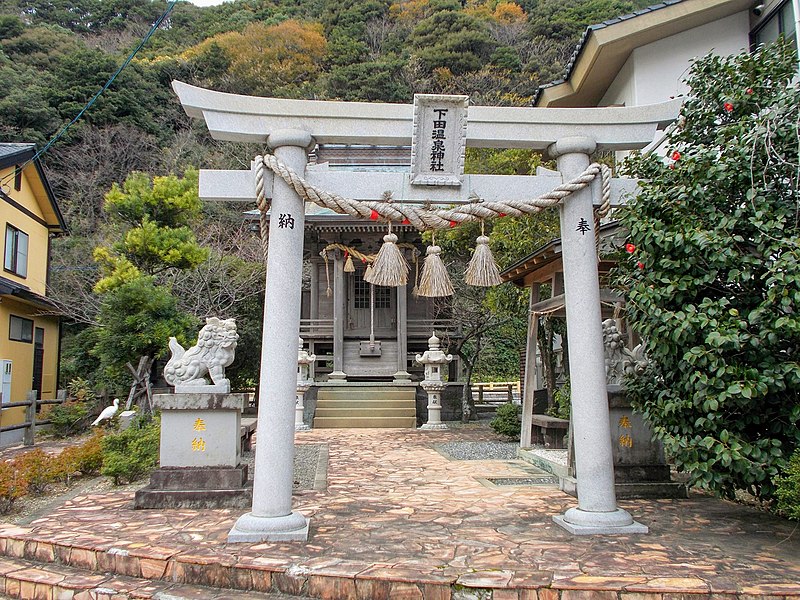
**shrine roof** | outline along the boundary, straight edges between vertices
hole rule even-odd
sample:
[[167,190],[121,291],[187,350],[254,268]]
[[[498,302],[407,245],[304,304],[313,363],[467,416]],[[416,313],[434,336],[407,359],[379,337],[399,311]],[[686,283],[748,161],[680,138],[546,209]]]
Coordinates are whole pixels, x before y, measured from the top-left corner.
[[[521,287],[525,287],[537,282],[547,281],[554,271],[561,271],[561,259],[562,247],[560,238],[554,238],[517,262],[513,264],[501,272],[501,277],[504,282],[511,282]],[[600,226],[600,232],[601,244],[611,243],[620,231],[618,221],[612,221]],[[607,272],[615,262],[603,259],[599,266],[601,272]]]
[[752,0],[666,0],[640,10],[589,26],[578,43],[566,68],[563,78],[539,87],[534,97],[533,106],[556,108],[597,106],[611,83],[620,71],[634,49],[748,9],[753,4]]

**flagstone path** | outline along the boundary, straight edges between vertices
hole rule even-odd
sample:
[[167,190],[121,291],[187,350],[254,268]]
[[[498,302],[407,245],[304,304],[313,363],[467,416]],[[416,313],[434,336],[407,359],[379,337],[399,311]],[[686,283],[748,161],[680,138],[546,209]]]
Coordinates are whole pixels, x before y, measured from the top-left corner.
[[[37,561],[36,570],[79,568],[87,572],[138,578],[142,594],[117,597],[148,597],[145,584],[161,581],[332,598],[493,598],[497,600],[656,600],[763,597],[767,600],[800,596],[800,527],[746,506],[702,496],[683,500],[629,500],[619,504],[651,529],[647,535],[573,537],[550,520],[576,502],[553,485],[495,487],[481,484],[484,479],[531,477],[530,465],[517,460],[451,460],[434,447],[447,442],[497,440],[485,427],[444,431],[385,429],[316,430],[297,434],[297,444],[328,444],[327,490],[303,490],[294,495],[294,508],[312,519],[309,540],[303,543],[226,544],[227,533],[242,511],[226,510],[137,511],[132,509],[133,491],[115,491],[77,496],[25,527],[0,524],[0,556]],[[11,577],[14,565],[0,562],[0,575]]]

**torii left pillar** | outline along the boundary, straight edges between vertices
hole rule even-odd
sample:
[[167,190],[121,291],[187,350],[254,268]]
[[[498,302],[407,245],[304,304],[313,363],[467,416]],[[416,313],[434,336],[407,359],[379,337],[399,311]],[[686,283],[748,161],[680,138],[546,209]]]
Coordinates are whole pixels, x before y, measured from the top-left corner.
[[[275,178],[272,198],[270,226],[259,386],[260,391],[258,417],[259,429],[265,434],[259,436],[255,454],[255,466],[252,510],[239,518],[228,535],[228,542],[290,541],[306,541],[308,536],[309,520],[300,513],[292,511],[292,496],[295,420],[295,401],[297,382],[297,341],[299,336],[305,203],[281,178]],[[275,131],[269,135],[268,142],[276,157],[298,173],[304,173],[307,160],[307,151],[313,140],[310,134],[302,130],[288,129]]]

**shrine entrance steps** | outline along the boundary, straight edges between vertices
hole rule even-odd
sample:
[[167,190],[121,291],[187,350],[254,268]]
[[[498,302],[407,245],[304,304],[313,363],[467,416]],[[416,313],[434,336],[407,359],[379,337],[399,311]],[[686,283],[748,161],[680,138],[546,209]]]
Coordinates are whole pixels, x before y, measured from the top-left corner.
[[314,429],[326,428],[416,428],[416,385],[394,385],[383,382],[339,384],[335,386],[319,388],[313,424]]

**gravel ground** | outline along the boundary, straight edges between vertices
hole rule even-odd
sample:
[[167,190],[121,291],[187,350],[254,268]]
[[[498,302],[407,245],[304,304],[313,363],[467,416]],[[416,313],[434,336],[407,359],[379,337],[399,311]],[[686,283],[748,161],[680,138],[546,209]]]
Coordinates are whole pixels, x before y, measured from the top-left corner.
[[540,448],[535,447],[527,449],[530,453],[541,457],[551,462],[565,466],[567,466],[567,460],[568,454],[567,450]]
[[450,442],[434,446],[441,453],[453,460],[506,460],[516,458],[517,454],[518,443],[514,442]]
[[[299,490],[314,489],[315,480],[320,454],[324,444],[297,444],[295,448],[294,473],[294,481],[293,490]],[[250,451],[242,454],[242,462],[248,465],[248,477],[252,481],[254,470],[254,451]]]

